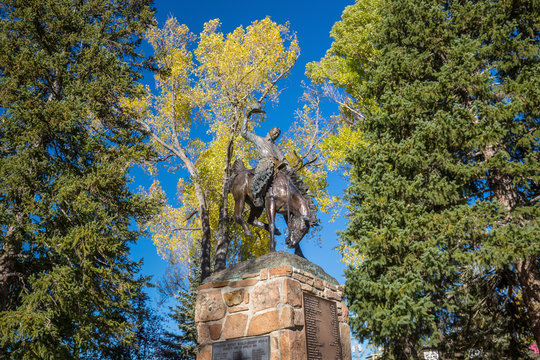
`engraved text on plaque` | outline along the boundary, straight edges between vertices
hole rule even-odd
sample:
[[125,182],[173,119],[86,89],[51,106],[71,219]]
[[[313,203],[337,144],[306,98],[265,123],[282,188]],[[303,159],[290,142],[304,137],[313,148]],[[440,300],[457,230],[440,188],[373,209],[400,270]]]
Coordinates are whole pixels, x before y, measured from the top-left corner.
[[225,341],[221,342],[217,342],[212,345],[212,360],[270,360],[270,336],[259,336],[261,337],[256,337]]
[[339,326],[336,306],[335,302],[330,301],[303,293],[304,303],[305,329],[307,348],[307,360],[342,360],[341,344],[339,333]]

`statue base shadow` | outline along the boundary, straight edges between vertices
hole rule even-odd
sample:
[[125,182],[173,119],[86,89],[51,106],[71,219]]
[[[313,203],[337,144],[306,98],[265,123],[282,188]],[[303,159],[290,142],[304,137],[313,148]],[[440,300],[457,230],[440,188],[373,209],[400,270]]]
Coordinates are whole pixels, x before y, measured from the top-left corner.
[[342,300],[343,294],[342,287],[321,268],[305,259],[280,250],[251,260],[236,264],[207,278],[198,289],[195,317],[198,328],[198,349],[197,360],[289,360],[338,359],[351,360],[350,333],[348,322],[348,308]]

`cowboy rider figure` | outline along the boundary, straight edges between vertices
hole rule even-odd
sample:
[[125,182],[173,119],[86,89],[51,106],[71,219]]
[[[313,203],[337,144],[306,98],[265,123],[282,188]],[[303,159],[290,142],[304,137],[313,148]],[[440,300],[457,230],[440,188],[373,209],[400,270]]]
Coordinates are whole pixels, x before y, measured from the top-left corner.
[[264,195],[264,191],[271,180],[277,169],[290,168],[282,152],[275,143],[276,139],[280,136],[281,132],[278,127],[273,127],[265,137],[261,137],[248,130],[247,123],[250,116],[254,113],[264,113],[259,102],[255,102],[251,107],[251,109],[244,118],[241,128],[241,135],[248,141],[254,144],[258,154],[259,160],[256,167],[251,189],[254,199],[253,203],[255,207],[261,207],[264,203],[263,199]]

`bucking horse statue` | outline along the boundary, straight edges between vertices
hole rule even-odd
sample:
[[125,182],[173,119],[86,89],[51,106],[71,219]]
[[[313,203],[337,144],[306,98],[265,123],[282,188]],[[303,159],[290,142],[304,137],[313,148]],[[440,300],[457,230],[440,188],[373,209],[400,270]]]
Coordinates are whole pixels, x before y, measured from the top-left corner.
[[[277,213],[283,216],[288,227],[288,234],[286,238],[286,243],[289,248],[294,248],[296,255],[304,257],[300,248],[299,243],[308,232],[311,226],[316,224],[317,220],[307,194],[302,194],[289,174],[279,171],[274,174],[266,189],[262,206],[255,206],[252,190],[252,184],[255,173],[253,169],[247,169],[241,160],[236,160],[232,167],[232,171],[229,181],[229,190],[235,199],[234,220],[242,226],[246,236],[252,236],[248,224],[267,230],[270,235],[270,251],[275,251],[275,235],[281,235],[275,224],[275,217]],[[247,222],[241,217],[246,203],[251,207]],[[268,224],[264,223],[258,219],[265,209]]]

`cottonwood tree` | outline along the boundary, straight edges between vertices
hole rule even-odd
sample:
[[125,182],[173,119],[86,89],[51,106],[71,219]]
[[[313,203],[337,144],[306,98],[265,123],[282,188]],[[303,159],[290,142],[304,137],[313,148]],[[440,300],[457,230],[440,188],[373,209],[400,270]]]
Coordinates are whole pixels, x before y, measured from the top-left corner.
[[368,144],[350,155],[351,173],[349,224],[341,239],[345,255],[353,254],[358,261],[347,270],[345,291],[355,317],[352,321],[353,330],[362,338],[384,346],[388,358],[418,358],[422,345],[437,346],[447,358],[468,357],[480,352],[484,358],[523,358],[529,340],[540,342],[540,289],[538,223],[539,177],[539,31],[538,23],[540,8],[532,2],[482,1],[451,2],[395,0],[391,1],[360,1],[345,10],[342,19],[333,29],[334,43],[325,58],[310,69],[313,75],[345,88],[364,116],[355,123]]
[[[159,71],[156,77],[157,96],[148,91],[146,97],[137,101],[126,101],[125,106],[138,111],[140,125],[152,134],[152,141],[157,151],[164,157],[174,156],[188,171],[190,181],[179,185],[181,207],[166,207],[161,219],[150,226],[160,251],[167,251],[198,238],[202,251],[202,278],[208,277],[211,270],[211,252],[215,243],[217,247],[215,268],[219,269],[225,266],[230,234],[228,215],[229,203],[226,184],[233,155],[248,151],[238,144],[239,122],[251,102],[276,99],[278,93],[276,84],[289,73],[299,54],[296,38],[285,25],[279,25],[267,18],[253,23],[245,29],[241,27],[226,35],[218,31],[219,20],[213,20],[205,24],[204,29],[194,45],[194,37],[185,25],[181,25],[172,17],[162,29],[154,28],[148,32],[147,38],[154,48],[156,63]],[[206,122],[210,140],[202,140],[193,135],[192,126],[195,121]],[[172,229],[163,223],[175,224]],[[160,191],[156,184],[153,191]]]

